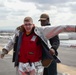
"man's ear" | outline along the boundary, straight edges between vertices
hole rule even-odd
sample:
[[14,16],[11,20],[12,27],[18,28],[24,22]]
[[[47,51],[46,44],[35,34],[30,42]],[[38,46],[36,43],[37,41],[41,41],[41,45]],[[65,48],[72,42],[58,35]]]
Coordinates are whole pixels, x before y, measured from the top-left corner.
[[35,27],[35,24],[32,25]]

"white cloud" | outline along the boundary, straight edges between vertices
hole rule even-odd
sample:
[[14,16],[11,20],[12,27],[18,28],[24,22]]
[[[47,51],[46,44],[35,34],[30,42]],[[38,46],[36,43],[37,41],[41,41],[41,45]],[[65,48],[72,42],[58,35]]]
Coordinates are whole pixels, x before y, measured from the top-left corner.
[[0,28],[5,27],[10,27],[8,26],[13,27],[14,27],[14,28],[22,24],[23,22],[24,17],[26,16],[30,16],[34,19],[34,23],[37,25],[39,25],[39,24],[38,20],[41,14],[44,13],[48,13],[50,17],[50,20],[53,25],[64,24],[76,24],[76,16],[75,18],[76,14],[76,0],[53,0],[52,1],[50,0],[45,1],[47,0],[42,1],[44,0],[4,0],[6,1],[0,0]]

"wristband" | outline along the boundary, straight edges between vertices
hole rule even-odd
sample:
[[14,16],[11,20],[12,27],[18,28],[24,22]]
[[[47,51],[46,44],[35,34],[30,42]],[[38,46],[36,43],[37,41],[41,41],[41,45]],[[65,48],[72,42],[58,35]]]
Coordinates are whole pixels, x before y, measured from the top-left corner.
[[2,54],[8,54],[8,51],[6,49],[2,49]]

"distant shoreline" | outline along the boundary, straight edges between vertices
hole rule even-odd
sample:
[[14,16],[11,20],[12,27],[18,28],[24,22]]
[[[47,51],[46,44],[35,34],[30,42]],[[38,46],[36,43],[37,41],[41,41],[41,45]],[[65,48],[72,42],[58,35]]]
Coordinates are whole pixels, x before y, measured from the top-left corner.
[[[73,48],[76,48],[76,40],[60,40],[60,47],[64,47],[71,48],[69,47]],[[11,38],[3,38],[5,37],[1,38],[0,36],[0,46],[2,46],[2,47],[7,44],[10,39]]]

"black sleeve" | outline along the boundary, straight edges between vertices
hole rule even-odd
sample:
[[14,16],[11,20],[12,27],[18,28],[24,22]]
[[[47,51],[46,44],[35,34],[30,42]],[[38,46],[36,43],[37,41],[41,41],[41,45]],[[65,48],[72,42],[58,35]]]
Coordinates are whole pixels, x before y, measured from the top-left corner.
[[60,41],[58,35],[54,36],[53,38],[49,39],[50,43],[52,47],[50,48],[53,48],[55,51],[57,56],[57,50],[60,44]]

